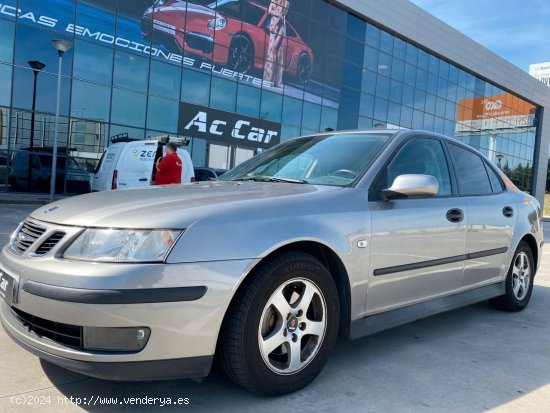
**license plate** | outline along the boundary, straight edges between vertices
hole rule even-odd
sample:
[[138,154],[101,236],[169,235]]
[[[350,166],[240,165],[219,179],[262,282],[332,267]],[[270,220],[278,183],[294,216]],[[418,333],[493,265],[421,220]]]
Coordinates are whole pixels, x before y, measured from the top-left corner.
[[14,300],[15,292],[15,279],[11,276],[0,270],[0,296],[5,300],[7,304],[11,306]]

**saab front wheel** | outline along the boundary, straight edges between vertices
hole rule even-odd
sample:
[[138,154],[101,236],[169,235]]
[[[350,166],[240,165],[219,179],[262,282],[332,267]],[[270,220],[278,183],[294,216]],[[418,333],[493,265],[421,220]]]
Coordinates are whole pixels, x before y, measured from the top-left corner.
[[235,299],[222,332],[220,349],[223,367],[229,377],[238,384],[252,391],[270,395],[280,395],[295,391],[312,382],[323,368],[336,341],[339,321],[339,307],[338,294],[332,277],[323,264],[312,256],[298,251],[277,256],[262,265],[241,294]]

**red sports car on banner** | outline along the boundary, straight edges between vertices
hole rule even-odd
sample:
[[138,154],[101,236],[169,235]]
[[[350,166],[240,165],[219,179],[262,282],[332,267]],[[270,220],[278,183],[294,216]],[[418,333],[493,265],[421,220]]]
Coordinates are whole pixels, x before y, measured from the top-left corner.
[[[142,33],[144,38],[178,51],[197,55],[239,73],[248,73],[254,70],[264,70],[270,39],[270,14],[266,6],[249,0],[219,0],[205,6],[190,2],[178,0],[158,0],[144,12],[142,23]],[[283,17],[285,32],[282,45],[283,72],[305,83],[311,75],[314,56],[311,49],[292,26]]]

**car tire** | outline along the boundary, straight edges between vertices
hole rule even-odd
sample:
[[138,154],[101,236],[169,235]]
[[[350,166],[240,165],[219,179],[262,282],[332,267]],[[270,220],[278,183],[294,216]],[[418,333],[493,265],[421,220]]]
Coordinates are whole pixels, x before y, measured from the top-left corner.
[[528,304],[532,294],[535,272],[535,266],[532,251],[530,247],[525,241],[521,241],[516,250],[505,281],[505,294],[499,297],[490,300],[491,305],[498,309],[513,312],[518,312],[523,310]]
[[313,256],[300,252],[286,252],[273,257],[261,265],[247,284],[234,299],[227,316],[221,333],[218,352],[223,370],[232,381],[251,391],[273,396],[287,394],[300,389],[312,382],[323,368],[336,341],[339,327],[340,311],[338,294],[334,281],[325,266]]
[[230,45],[227,65],[229,69],[239,73],[247,74],[253,71],[254,67],[254,47],[250,39],[244,35],[236,35]]
[[312,69],[311,64],[311,59],[307,53],[302,53],[298,59],[297,68],[297,75],[298,81],[302,84],[306,84],[309,80],[311,76]]

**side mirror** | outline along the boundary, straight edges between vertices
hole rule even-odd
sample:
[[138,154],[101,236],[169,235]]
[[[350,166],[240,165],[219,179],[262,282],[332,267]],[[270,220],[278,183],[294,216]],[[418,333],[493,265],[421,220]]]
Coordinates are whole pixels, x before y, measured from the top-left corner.
[[391,187],[383,190],[382,195],[385,200],[409,198],[413,198],[432,197],[438,194],[439,186],[437,179],[434,176],[418,174],[406,174],[404,175],[400,175],[396,177]]

